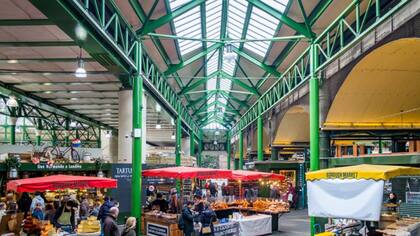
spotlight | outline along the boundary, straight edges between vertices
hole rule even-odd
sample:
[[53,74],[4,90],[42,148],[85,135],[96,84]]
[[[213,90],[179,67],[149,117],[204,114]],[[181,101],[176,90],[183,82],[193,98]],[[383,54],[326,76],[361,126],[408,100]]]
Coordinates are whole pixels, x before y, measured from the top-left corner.
[[9,96],[11,97],[7,100],[6,105],[9,107],[18,107],[19,105],[15,97],[13,96]]
[[82,58],[82,50],[80,47],[80,54],[78,58],[77,65],[78,66],[75,72],[75,76],[78,78],[85,78],[87,77],[87,73],[84,67],[84,62]]

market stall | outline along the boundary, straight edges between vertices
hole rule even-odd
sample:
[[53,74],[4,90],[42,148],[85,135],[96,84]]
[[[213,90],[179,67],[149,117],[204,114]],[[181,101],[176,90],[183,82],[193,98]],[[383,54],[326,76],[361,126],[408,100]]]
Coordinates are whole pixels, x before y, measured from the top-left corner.
[[[395,212],[388,212],[384,213],[383,208],[388,209],[383,203],[384,189],[385,181],[394,178],[404,176],[420,176],[420,168],[397,166],[371,165],[358,165],[354,166],[326,169],[307,173],[306,176],[308,183],[308,210],[309,216],[330,218],[351,219],[361,221],[368,221],[379,222],[388,217],[387,221],[394,221],[390,224],[379,224],[380,230],[387,230],[386,228],[393,224],[393,230],[398,226],[398,219],[405,220]],[[405,222],[412,221],[412,227],[398,228],[402,231],[406,230],[408,235],[413,232],[417,231],[420,226],[420,219],[406,218]],[[338,233],[342,232],[342,230],[332,227],[330,231]],[[349,221],[350,225],[355,223]]]
[[[202,179],[226,178],[230,178],[232,174],[231,170],[226,170],[205,168],[183,167],[165,167],[167,168],[152,169],[143,171],[143,177],[164,178],[172,178],[181,180],[183,184],[186,180],[197,179],[204,180]],[[143,229],[145,234],[158,235],[155,233],[160,231],[159,235],[176,236],[182,234],[177,225],[178,221],[179,215],[171,213],[156,211],[150,211],[146,213],[143,219],[142,225],[144,225]],[[223,230],[229,231],[232,227],[221,227],[224,225],[219,223],[218,228],[219,232],[220,230],[221,235],[225,235]]]
[[[31,193],[36,192],[43,192],[48,191],[52,193],[51,191],[67,191],[71,189],[80,190],[88,189],[111,188],[117,188],[117,181],[113,179],[108,178],[84,176],[60,175],[51,175],[51,176],[14,180],[7,182],[7,190],[19,193],[23,192],[27,192]],[[56,235],[58,232],[49,221],[41,221],[30,215],[29,214],[26,218],[17,223],[17,225],[22,225],[23,231],[29,234],[52,235]],[[78,226],[77,235],[82,236],[86,235],[93,236],[100,235],[100,222],[94,217],[89,217],[88,219],[82,220]]]

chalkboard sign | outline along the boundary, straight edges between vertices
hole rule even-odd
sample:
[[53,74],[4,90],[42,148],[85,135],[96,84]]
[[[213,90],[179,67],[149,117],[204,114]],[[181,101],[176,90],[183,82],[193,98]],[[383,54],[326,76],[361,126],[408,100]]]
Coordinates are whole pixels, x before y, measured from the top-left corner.
[[130,212],[131,204],[131,191],[132,185],[131,187],[132,171],[132,165],[130,164],[113,164],[112,167],[112,178],[117,180],[118,182],[118,188],[112,191],[112,197],[117,201],[120,203],[120,212]]
[[150,236],[168,236],[169,234],[169,228],[167,226],[151,223],[147,223],[147,235]]
[[420,192],[406,192],[406,203],[411,204],[420,204]]

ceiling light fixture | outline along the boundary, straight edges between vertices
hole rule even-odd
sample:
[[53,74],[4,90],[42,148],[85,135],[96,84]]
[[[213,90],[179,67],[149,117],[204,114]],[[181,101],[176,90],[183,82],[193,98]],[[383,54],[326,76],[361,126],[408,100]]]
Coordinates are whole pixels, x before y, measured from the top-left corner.
[[82,49],[80,46],[80,53],[78,58],[77,65],[78,66],[75,72],[75,76],[78,78],[85,78],[87,77],[87,73],[84,67],[84,62],[82,58]]
[[236,56],[234,52],[233,51],[233,45],[231,43],[227,43],[224,48],[225,48],[223,57],[228,63],[233,64],[235,60]]
[[112,136],[112,131],[106,131],[106,133],[105,137],[107,138],[111,138]]
[[175,132],[173,130],[171,137],[172,140],[176,139],[175,138]]
[[13,96],[9,96],[11,97],[7,100],[6,105],[9,107],[13,107],[11,108],[15,107],[18,107],[19,105],[15,97]]
[[14,64],[18,63],[18,60],[14,59],[11,59],[6,62],[10,64]]
[[213,144],[216,145],[218,144],[216,140],[215,139]]
[[74,121],[73,120],[70,124],[70,127],[74,127],[73,128],[77,126],[77,123]]

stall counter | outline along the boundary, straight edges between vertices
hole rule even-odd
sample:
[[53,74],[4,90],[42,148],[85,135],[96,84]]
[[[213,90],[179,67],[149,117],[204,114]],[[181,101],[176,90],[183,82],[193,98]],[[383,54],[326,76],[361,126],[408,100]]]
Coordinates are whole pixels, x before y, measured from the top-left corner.
[[234,219],[232,220],[239,223],[240,236],[252,236],[261,235],[272,234],[272,219],[271,215],[258,214],[258,215],[247,216],[240,219]]
[[182,231],[178,229],[178,224],[177,220],[178,218],[176,214],[169,214],[161,215],[154,213],[146,213],[144,217],[145,234],[147,235],[154,236],[183,236]]

